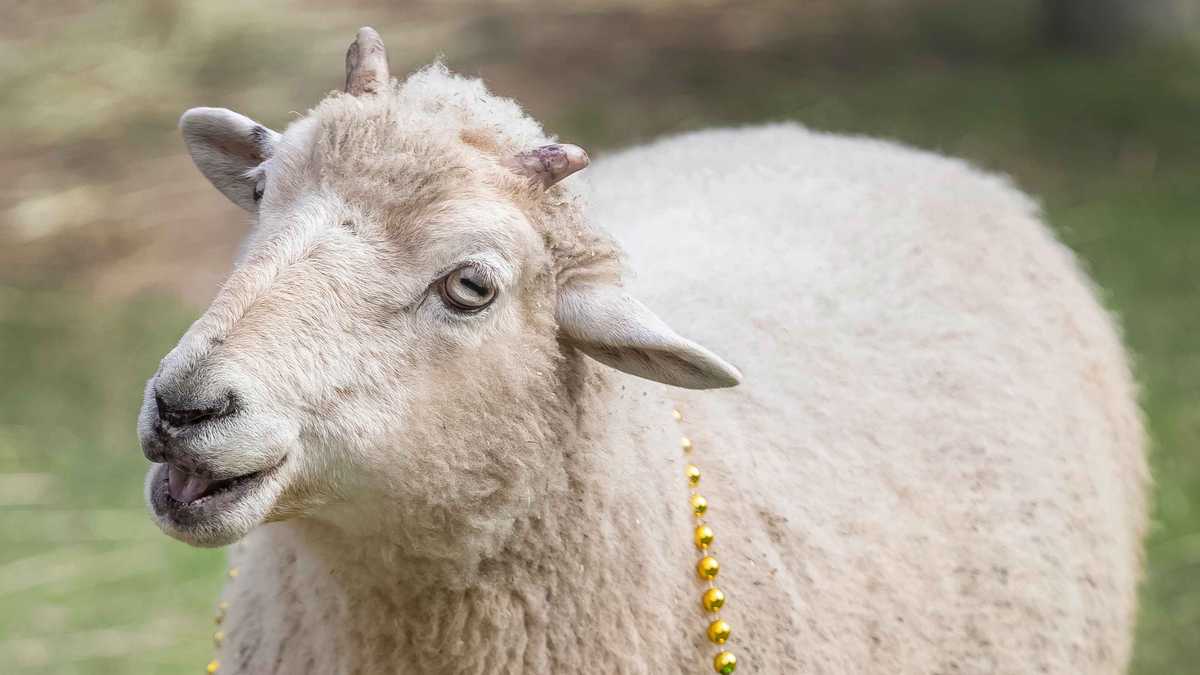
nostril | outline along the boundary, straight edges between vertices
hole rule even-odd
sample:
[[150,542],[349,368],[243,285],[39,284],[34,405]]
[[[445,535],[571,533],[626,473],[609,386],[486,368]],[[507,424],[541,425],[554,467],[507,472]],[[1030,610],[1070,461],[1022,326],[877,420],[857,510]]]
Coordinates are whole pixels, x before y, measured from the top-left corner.
[[214,420],[231,414],[234,410],[234,400],[232,394],[228,395],[219,402],[207,405],[197,405],[193,402],[188,402],[176,405],[169,405],[161,396],[156,394],[155,400],[159,418],[170,426],[179,427],[194,425],[205,421]]

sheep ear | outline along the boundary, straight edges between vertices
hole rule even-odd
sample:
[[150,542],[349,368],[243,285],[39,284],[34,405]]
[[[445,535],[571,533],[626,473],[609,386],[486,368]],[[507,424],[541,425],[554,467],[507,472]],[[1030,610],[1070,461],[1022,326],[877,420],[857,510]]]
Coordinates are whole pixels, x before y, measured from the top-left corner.
[[248,211],[257,210],[256,182],[246,173],[270,157],[279,138],[279,134],[238,113],[222,108],[193,108],[184,113],[180,120],[179,126],[193,161],[209,181],[229,199]]
[[693,389],[704,389],[736,386],[741,381],[741,374],[736,368],[705,348],[677,334],[647,307],[617,287],[605,284],[584,284],[563,289],[559,293],[556,316],[562,338],[594,359],[619,370],[641,377],[675,386]]

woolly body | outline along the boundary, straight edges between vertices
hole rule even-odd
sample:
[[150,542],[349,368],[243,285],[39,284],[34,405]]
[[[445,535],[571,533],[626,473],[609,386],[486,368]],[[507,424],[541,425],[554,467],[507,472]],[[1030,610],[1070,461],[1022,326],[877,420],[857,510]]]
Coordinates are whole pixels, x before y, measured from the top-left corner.
[[[371,283],[362,230],[262,271],[286,204],[308,203],[305,223],[334,222],[365,211],[311,206],[313,186],[389,215],[416,198],[421,213],[446,213],[443,201],[483,179],[503,185],[497,166],[464,170],[482,154],[497,158],[547,141],[536,124],[474,83],[434,67],[369,103],[335,96],[285,133],[247,255],[211,309],[165,362],[159,380],[223,356],[250,368],[268,358],[262,342],[283,324],[296,335],[271,344],[281,354],[297,349],[306,359],[270,370],[278,399],[325,421],[296,433],[308,443],[272,512],[233,549],[221,673],[685,673],[709,671],[714,647],[706,641],[680,434],[692,437],[713,529],[740,673],[1119,673],[1128,661],[1144,524],[1144,440],[1130,371],[1116,331],[1071,255],[1039,221],[1035,205],[1005,182],[955,161],[877,141],[824,135],[790,125],[693,133],[618,153],[539,198],[505,187],[539,234],[513,248],[527,251],[522,294],[488,325],[486,337],[438,337],[437,359],[406,351],[395,372],[358,365],[353,386],[341,390],[335,360],[391,355],[369,332],[409,326],[342,320],[349,297]],[[629,257],[625,285],[675,328],[739,366],[745,381],[733,389],[690,392],[604,367],[558,337],[547,304],[582,259],[597,275],[616,278],[615,253],[589,226],[610,231]],[[409,164],[370,168],[379,156],[348,150],[335,171],[337,138],[350,143],[361,118],[368,148],[397,142]],[[315,293],[338,299],[303,312]],[[449,169],[419,173],[436,155]],[[395,377],[407,377],[402,396],[386,386]],[[414,266],[425,251],[400,250]],[[315,392],[343,391],[338,401]]]

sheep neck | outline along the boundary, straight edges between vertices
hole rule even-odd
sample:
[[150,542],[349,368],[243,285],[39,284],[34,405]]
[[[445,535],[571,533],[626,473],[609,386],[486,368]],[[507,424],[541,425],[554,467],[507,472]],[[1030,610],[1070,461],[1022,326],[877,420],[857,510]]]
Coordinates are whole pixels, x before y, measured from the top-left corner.
[[[677,573],[660,578],[653,569],[687,570],[692,558],[681,538],[660,536],[681,517],[679,494],[662,494],[672,479],[652,470],[613,472],[613,466],[644,467],[645,429],[668,426],[670,405],[653,387],[633,395],[626,389],[617,401],[612,386],[597,372],[572,393],[574,423],[560,441],[559,480],[549,481],[542,503],[499,529],[503,534],[465,546],[456,556],[412,556],[385,533],[394,514],[380,513],[374,520],[379,528],[351,530],[304,518],[263,527],[245,544],[242,580],[235,585],[253,584],[260,601],[243,608],[229,631],[245,672],[291,671],[317,664],[321,672],[374,672],[396,662],[412,663],[415,672],[502,672],[501,664],[534,672],[565,672],[577,666],[561,658],[616,659],[644,640],[637,627],[651,625],[668,630],[694,616],[679,608],[692,594],[686,577]],[[581,410],[614,410],[631,422],[615,430]],[[603,625],[611,639],[598,639],[592,635]]]

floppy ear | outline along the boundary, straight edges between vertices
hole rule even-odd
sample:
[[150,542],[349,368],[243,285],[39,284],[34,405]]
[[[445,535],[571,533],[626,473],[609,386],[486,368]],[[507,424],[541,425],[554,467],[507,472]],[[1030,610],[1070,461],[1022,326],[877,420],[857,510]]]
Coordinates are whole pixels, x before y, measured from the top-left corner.
[[193,161],[209,181],[229,199],[248,211],[256,211],[258,198],[262,195],[256,191],[255,179],[248,177],[247,172],[272,156],[279,134],[238,113],[222,108],[192,108],[182,115],[179,125]]
[[677,334],[649,309],[619,288],[611,285],[581,283],[560,290],[556,314],[561,337],[597,361],[631,374],[675,386],[693,389],[705,389],[735,386],[741,381],[741,372],[705,348]]

